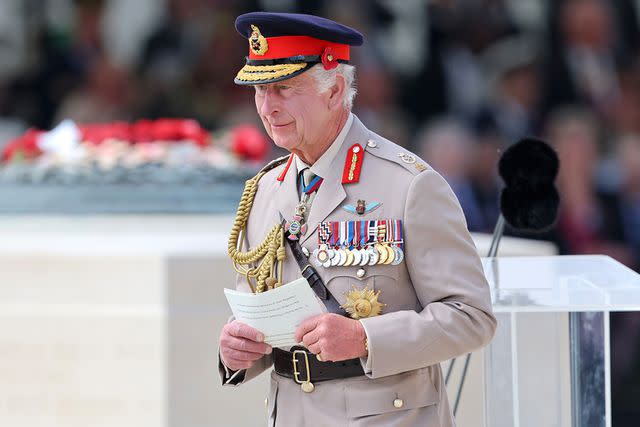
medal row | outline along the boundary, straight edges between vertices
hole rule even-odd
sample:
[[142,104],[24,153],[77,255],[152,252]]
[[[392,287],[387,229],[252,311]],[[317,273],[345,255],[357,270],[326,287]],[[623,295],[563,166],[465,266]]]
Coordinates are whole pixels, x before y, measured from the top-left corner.
[[317,267],[322,266],[326,268],[337,266],[357,266],[389,264],[394,265],[400,264],[404,258],[403,247],[402,220],[370,220],[368,221],[334,221],[321,223],[318,230],[318,248],[313,251],[311,258],[312,263]]

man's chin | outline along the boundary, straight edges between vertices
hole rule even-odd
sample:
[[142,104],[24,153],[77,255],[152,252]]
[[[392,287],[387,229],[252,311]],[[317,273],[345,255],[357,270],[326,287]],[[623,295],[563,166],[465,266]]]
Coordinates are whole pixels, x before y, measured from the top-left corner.
[[280,148],[284,149],[288,151],[292,151],[294,149],[296,145],[294,141],[289,140],[285,140],[275,137],[277,138],[272,138],[274,142],[275,145]]

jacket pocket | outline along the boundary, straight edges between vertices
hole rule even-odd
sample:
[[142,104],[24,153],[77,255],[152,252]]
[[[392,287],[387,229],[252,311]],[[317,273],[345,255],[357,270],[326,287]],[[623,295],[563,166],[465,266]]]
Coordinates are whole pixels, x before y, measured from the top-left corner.
[[[398,266],[376,265],[374,266],[362,267],[364,273],[357,274],[360,267],[339,267],[327,268],[322,273],[322,277],[327,288],[340,304],[344,304],[347,300],[346,296],[352,291],[354,286],[357,290],[361,290],[367,287],[371,290],[390,289],[397,290]],[[380,301],[384,304],[384,299],[389,297],[386,295],[382,295]],[[382,312],[386,312],[385,307]]]
[[355,266],[322,268],[318,269],[325,284],[329,287],[340,287],[346,282],[350,282],[354,284],[369,285],[370,287],[387,282],[394,283],[399,279],[400,273],[399,266],[385,265],[373,265],[375,266],[353,267]]
[[349,382],[346,387],[346,406],[348,418],[353,418],[414,409],[437,404],[440,400],[439,394],[433,383],[429,374],[430,367],[391,376],[374,379],[367,378]]

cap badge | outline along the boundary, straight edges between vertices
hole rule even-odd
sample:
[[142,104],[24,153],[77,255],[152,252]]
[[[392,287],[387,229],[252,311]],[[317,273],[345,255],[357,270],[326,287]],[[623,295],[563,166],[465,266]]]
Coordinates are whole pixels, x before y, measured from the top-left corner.
[[255,25],[251,25],[252,31],[251,35],[249,38],[249,42],[250,48],[253,53],[257,55],[264,55],[268,50],[268,44],[266,39],[260,32],[259,28]]

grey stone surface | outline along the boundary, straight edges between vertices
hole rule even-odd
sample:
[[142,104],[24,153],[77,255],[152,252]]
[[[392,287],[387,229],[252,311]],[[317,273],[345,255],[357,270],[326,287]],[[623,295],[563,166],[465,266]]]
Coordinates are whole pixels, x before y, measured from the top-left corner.
[[220,169],[201,165],[169,167],[158,164],[147,164],[132,168],[118,166],[105,170],[96,166],[84,167],[31,167],[19,164],[13,164],[0,168],[0,214],[43,213],[49,214],[152,213],[199,213],[222,214],[235,212],[245,181],[254,174],[256,170],[244,169]]

